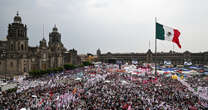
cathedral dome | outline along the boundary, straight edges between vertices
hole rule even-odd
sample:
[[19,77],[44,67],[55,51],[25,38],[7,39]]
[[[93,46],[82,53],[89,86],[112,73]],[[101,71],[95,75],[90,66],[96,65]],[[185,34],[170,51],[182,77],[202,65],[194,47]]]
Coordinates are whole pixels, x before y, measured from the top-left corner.
[[17,11],[17,14],[14,18],[14,23],[21,23],[21,18],[18,13]]
[[45,38],[43,38],[42,41],[45,42],[46,42]]
[[53,32],[58,32],[58,27],[57,29],[56,24],[53,29]]

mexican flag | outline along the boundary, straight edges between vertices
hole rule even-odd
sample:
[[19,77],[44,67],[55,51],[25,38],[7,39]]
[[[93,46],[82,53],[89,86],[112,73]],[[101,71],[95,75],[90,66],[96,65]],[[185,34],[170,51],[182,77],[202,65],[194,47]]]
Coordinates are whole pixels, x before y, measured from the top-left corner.
[[164,40],[171,41],[177,44],[180,49],[181,47],[179,40],[180,32],[176,29],[171,28],[167,26],[161,25],[163,24],[156,23],[156,39]]

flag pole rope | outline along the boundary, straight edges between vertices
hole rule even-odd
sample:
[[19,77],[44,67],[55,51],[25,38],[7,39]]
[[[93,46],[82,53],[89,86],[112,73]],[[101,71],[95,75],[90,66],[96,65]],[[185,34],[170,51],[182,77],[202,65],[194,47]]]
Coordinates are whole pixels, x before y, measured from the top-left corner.
[[156,33],[156,29],[157,17],[155,17],[155,76],[157,73],[157,64],[156,61],[157,63],[156,57],[157,59],[157,44]]

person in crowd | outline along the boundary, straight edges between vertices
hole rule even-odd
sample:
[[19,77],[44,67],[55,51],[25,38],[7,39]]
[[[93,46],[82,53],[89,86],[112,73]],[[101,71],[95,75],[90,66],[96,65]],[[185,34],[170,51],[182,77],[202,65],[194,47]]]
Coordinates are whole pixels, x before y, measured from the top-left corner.
[[[146,74],[143,76],[136,75],[121,71],[114,71],[108,68],[109,64],[108,67],[91,67],[84,70],[78,69],[70,73],[61,73],[47,76],[36,79],[28,79],[23,81],[19,84],[16,92],[3,92],[0,96],[0,110],[20,110],[24,108],[28,110],[171,110],[176,109],[174,110],[203,109],[206,107],[207,101],[199,98],[198,96],[194,94],[185,86],[177,80],[171,78],[164,75]],[[198,77],[191,77],[186,80],[192,87],[203,86],[207,85],[208,81],[201,79],[199,82]]]

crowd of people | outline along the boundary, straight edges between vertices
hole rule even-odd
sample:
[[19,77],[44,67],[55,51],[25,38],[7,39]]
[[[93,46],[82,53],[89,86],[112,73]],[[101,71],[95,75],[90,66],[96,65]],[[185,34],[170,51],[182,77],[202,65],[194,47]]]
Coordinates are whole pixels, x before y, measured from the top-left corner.
[[[207,100],[201,99],[198,95],[194,94],[185,86],[179,81],[163,74],[150,74],[146,71],[145,75],[130,74],[124,71],[119,71],[118,72],[119,68],[111,67],[110,69],[105,66],[100,65],[96,67],[92,66],[84,69],[79,69],[73,70],[69,72],[63,72],[56,74],[52,74],[36,79],[29,79],[19,82],[18,87],[16,92],[3,92],[0,96],[0,110],[67,110],[189,110],[206,109],[207,105]],[[202,86],[206,86],[207,82],[206,80],[201,78],[199,82],[197,77],[190,77],[186,79],[187,83],[194,87],[198,85]],[[113,68],[117,71],[112,71]]]

